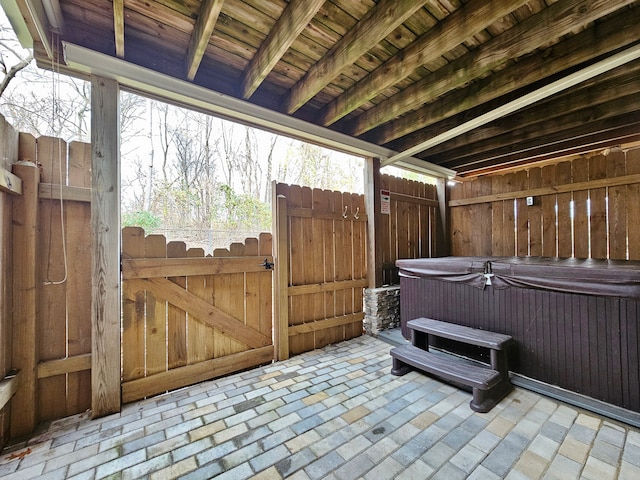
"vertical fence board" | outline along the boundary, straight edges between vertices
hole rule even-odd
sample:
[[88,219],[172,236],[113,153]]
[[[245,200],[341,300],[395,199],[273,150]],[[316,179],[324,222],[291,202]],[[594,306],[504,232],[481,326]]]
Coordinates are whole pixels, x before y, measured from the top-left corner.
[[[606,201],[607,188],[598,188],[589,190],[590,198],[590,224],[591,258],[602,259],[607,258],[608,249],[607,246],[607,223],[606,218],[607,214]],[[589,159],[589,170],[590,180],[597,180],[606,178],[606,168],[607,160],[604,155],[597,155]]]
[[[67,331],[68,357],[91,353],[91,276],[87,266],[91,264],[91,252],[88,240],[91,236],[90,226],[91,214],[90,203],[67,201],[65,205],[66,245],[67,251],[68,278],[66,292],[67,316],[68,320]],[[87,410],[91,405],[91,371],[80,371],[67,374],[67,416]],[[68,185],[89,188],[91,184],[90,172],[91,152],[89,144],[73,142],[69,146]]]
[[[516,224],[517,228],[516,237],[516,254],[519,256],[527,256],[529,253],[529,233],[530,229],[529,216],[529,211],[530,207],[526,205],[526,198],[518,198],[516,201]],[[529,178],[526,170],[522,170],[515,173],[514,191],[523,191],[529,188]]]
[[[300,266],[304,264],[304,226],[303,219],[295,217],[290,217],[290,264],[291,286],[304,284],[305,271]],[[302,296],[293,296],[290,300],[289,323],[292,325],[303,323],[304,319],[304,313],[303,300]],[[298,208],[302,207],[302,190],[300,186],[291,185],[289,192],[288,202],[291,208]],[[304,351],[304,340],[303,335],[296,335],[289,338],[290,346],[290,354],[297,354]]]
[[[553,257],[557,255],[556,208],[556,194],[550,194],[548,195],[543,195],[541,199],[542,205],[542,256]],[[542,187],[552,186],[555,180],[556,174],[556,165],[549,165],[542,168]]]
[[[204,324],[203,321],[192,314],[187,314],[187,363],[191,365],[201,362],[214,357],[214,349],[213,345],[217,336],[216,335],[213,328]],[[213,297],[216,291],[210,276],[198,275],[187,277],[187,291],[195,296],[213,304]],[[204,250],[200,248],[189,248],[186,253],[187,257],[192,258],[204,257]]]
[[[573,229],[573,224],[570,210],[571,208],[572,196],[571,192],[557,194],[556,198],[557,204],[557,256],[562,257],[571,257],[573,252],[573,241],[572,237]],[[567,161],[558,164],[556,168],[556,184],[567,184],[571,183],[571,162]]]
[[[167,321],[168,359],[168,369],[179,367],[187,364],[187,335],[186,312],[176,306],[168,304]],[[186,257],[186,242],[174,241],[167,244],[167,258],[182,258]],[[186,289],[186,277],[182,276],[180,277],[169,277],[170,281]]]
[[[516,255],[516,219],[514,209],[514,200],[505,200],[503,203],[503,219],[504,224],[503,245],[503,249],[504,255],[509,256]],[[511,173],[503,176],[503,191],[515,191],[517,177],[515,173]]]
[[[492,249],[493,255],[501,256],[505,255],[504,236],[505,231],[504,218],[504,201],[500,200],[491,203],[492,219]],[[504,176],[491,176],[492,184],[492,194],[498,194],[503,192],[505,188],[504,186],[505,182]]]
[[[574,256],[577,258],[589,258],[590,254],[590,246],[589,215],[588,210],[589,194],[588,190],[582,190],[573,192],[574,210]],[[589,180],[589,161],[586,157],[582,157],[572,162],[572,175],[573,183],[585,182]]]
[[[156,298],[151,292],[147,292],[146,301],[146,343],[145,347],[146,357],[146,374],[147,376],[166,371],[167,367],[167,358],[166,343],[167,339],[166,318],[167,307],[166,300],[160,298]],[[145,254],[146,258],[166,258],[166,238],[162,235],[148,235],[145,240]]]
[[[145,373],[145,352],[144,348],[145,328],[145,316],[144,309],[146,297],[144,292],[131,287],[129,282],[123,282],[122,293],[123,324],[122,355],[123,362],[122,373],[123,380],[128,381],[143,377]],[[122,230],[122,252],[123,258],[144,258],[145,250],[144,229],[137,227],[127,227]]]
[[[628,186],[627,219],[628,217],[628,236],[629,260],[640,260],[640,232],[640,184],[636,183]],[[636,174],[640,173],[640,148],[636,148],[626,152],[626,166],[628,174]]]
[[[542,256],[542,200],[539,198],[535,198],[533,205],[528,207],[527,209],[529,221],[529,254],[532,256]],[[529,188],[532,189],[538,188],[542,186],[542,173],[540,167],[536,167],[529,170]]]
[[[61,222],[63,206],[60,200],[41,199],[40,206],[41,227],[40,232],[40,248],[43,255],[41,267],[41,283],[38,290],[39,334],[39,357],[41,361],[65,358],[67,351],[67,338],[66,271],[63,252],[65,239]],[[67,165],[67,145],[62,140],[50,137],[40,137],[37,141],[37,150],[38,160],[43,166],[42,177],[45,182],[60,185],[66,185]],[[66,375],[59,375],[39,380],[39,411],[41,420],[59,418],[66,415]]]
[[[627,185],[620,186],[613,186],[608,188],[608,222],[609,258],[617,260],[627,260]],[[626,175],[625,154],[621,149],[613,149],[607,157],[607,178],[613,178]]]

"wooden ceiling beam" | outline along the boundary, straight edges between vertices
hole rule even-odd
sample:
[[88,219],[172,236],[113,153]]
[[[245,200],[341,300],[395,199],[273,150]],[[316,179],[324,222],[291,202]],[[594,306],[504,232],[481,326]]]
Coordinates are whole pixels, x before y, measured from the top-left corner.
[[224,0],[203,0],[202,4],[191,38],[190,44],[187,55],[187,77],[190,81],[194,79],[216,24],[219,14],[224,3]]
[[[477,136],[478,140],[450,148],[444,146],[445,151],[435,152],[429,151],[425,159],[448,167],[454,163],[482,160],[497,156],[498,152],[506,154],[536,148],[545,145],[563,144],[573,139],[588,139],[589,135],[635,124],[640,120],[640,97],[635,93],[608,102],[537,122],[514,129],[504,125],[501,134],[499,129],[494,129],[490,132],[480,132]],[[487,137],[492,132],[494,137]]]
[[503,0],[488,2],[484,0],[474,0],[468,4],[455,11],[405,48],[396,54],[362,80],[354,85],[323,108],[320,121],[325,126],[333,123],[410,75],[418,68],[438,58],[462,43],[467,38],[483,30],[518,8],[529,0]]
[[244,73],[241,85],[241,97],[247,99],[251,96],[266,77],[319,10],[325,0],[291,0],[258,50],[251,60]]
[[115,41],[116,56],[124,59],[124,0],[113,0],[114,27]]
[[[637,26],[640,22],[640,6],[612,18],[604,24],[588,29],[549,49],[542,55],[531,56],[489,77],[475,82],[465,89],[455,91],[402,117],[391,124],[373,130],[363,137],[372,142],[383,144],[399,139],[394,148],[402,150],[419,143],[421,130],[463,112],[471,110],[482,104],[487,103],[553,75],[629,45],[637,40]],[[450,82],[459,77],[451,70],[460,71],[458,67],[451,68],[444,67],[451,75],[444,75],[426,91],[448,90]],[[460,64],[473,75],[474,65],[470,58]]]
[[603,129],[597,129],[598,125],[593,125],[581,136],[572,136],[573,132],[565,138],[553,143],[546,143],[540,140],[537,145],[530,145],[526,148],[517,148],[510,151],[505,150],[493,152],[485,152],[480,156],[469,158],[461,158],[446,163],[456,169],[456,172],[462,176],[473,176],[494,171],[558,158],[570,155],[574,155],[627,143],[640,141],[640,118],[635,114],[636,122],[629,124],[624,119],[621,126],[617,126],[609,122]]
[[342,72],[344,68],[352,64],[360,57],[382,40],[425,4],[427,0],[381,0],[320,59],[310,68],[302,79],[293,86],[283,103],[283,110],[291,115]]
[[508,61],[532,52],[552,39],[561,37],[585,26],[603,16],[611,13],[633,2],[633,0],[612,0],[605,2],[598,0],[559,0],[559,1],[477,48],[444,68],[437,71],[363,113],[351,122],[352,127],[348,134],[360,135],[407,112],[423,105],[450,91],[504,66]]

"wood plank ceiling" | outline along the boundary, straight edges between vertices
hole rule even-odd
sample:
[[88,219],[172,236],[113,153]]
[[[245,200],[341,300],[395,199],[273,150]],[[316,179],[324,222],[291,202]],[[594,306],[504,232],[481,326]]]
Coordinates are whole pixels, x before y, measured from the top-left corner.
[[[640,42],[640,0],[246,0],[59,0],[64,24],[59,38],[240,99],[401,152]],[[541,159],[640,140],[640,61],[635,60],[572,88],[423,151],[414,156],[457,171],[461,175],[470,175]]]

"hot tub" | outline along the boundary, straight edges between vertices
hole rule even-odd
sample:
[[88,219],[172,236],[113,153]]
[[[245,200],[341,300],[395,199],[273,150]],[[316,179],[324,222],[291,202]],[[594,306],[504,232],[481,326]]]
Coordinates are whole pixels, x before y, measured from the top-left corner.
[[[640,412],[640,262],[522,257],[443,257],[431,259],[401,260],[396,261],[401,279],[401,322],[403,333],[407,338],[406,322],[414,318],[427,317],[511,335],[517,343],[510,356],[510,370],[527,377],[636,412]],[[460,352],[472,356],[473,352]]]

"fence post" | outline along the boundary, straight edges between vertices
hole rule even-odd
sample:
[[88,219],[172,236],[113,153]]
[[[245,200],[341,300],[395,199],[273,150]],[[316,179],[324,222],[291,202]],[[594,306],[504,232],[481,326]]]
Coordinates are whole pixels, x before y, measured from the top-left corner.
[[13,207],[13,321],[13,342],[12,364],[14,368],[20,370],[20,381],[18,390],[12,399],[11,420],[11,438],[29,433],[35,429],[37,422],[37,350],[36,309],[37,303],[36,294],[38,277],[36,257],[37,247],[38,188],[40,176],[40,171],[36,164],[24,161],[13,165],[13,173],[22,179],[22,195],[15,197]]
[[275,276],[276,278],[274,292],[274,336],[276,360],[284,360],[289,358],[289,346],[288,329],[289,325],[288,312],[288,291],[289,283],[288,276],[289,268],[288,247],[287,249],[288,237],[287,198],[281,195],[276,196],[276,187],[274,183],[273,190],[276,197],[274,218],[276,224],[274,229],[276,246],[275,251]]
[[376,158],[367,158],[365,161],[365,193],[366,211],[368,216],[367,227],[367,261],[368,279],[369,283],[368,288],[375,288],[383,285],[382,255],[381,242],[379,242],[380,230],[378,226],[381,222],[381,189],[380,166],[380,159]]
[[92,76],[91,81],[92,190],[91,202],[92,252],[92,296],[91,309],[92,331],[92,414],[94,418],[121,411],[121,403],[120,266],[120,247],[121,243],[120,220],[120,156],[119,85],[115,80]]

